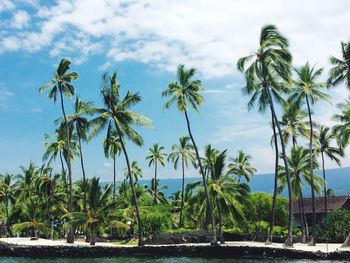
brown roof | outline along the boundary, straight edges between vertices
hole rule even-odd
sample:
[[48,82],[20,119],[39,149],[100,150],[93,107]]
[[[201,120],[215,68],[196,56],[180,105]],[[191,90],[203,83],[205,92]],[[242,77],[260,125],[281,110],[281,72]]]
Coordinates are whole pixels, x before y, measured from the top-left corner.
[[[350,197],[348,196],[328,196],[327,199],[327,210],[328,212],[333,211],[339,209],[345,209],[350,210]],[[324,213],[325,209],[324,208],[324,197],[316,197],[315,200],[315,207],[316,213]],[[306,214],[308,214],[312,213],[312,198],[305,198],[303,199],[304,203],[304,210]],[[294,199],[293,204],[293,214],[299,214],[299,201]]]

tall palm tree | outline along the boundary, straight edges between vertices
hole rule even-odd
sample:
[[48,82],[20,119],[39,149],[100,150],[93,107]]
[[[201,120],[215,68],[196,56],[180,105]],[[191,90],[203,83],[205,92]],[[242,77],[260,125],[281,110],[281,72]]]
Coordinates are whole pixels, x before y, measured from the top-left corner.
[[342,148],[332,146],[332,142],[334,141],[335,137],[335,136],[330,130],[330,128],[322,126],[320,126],[316,135],[317,140],[316,141],[316,149],[317,153],[321,154],[322,168],[324,184],[324,206],[325,220],[327,220],[327,191],[326,174],[325,165],[324,161],[326,156],[337,163],[339,166],[340,164],[340,157],[344,157],[344,152]]
[[79,152],[81,166],[83,178],[83,193],[84,191],[83,200],[83,207],[84,211],[87,211],[86,202],[87,187],[86,182],[86,175],[85,171],[83,155],[82,146],[82,141],[87,141],[87,134],[89,127],[89,121],[87,117],[92,115],[96,112],[96,108],[91,101],[84,101],[77,95],[74,105],[74,112],[71,116],[67,116],[68,124],[74,130],[76,135],[77,135]]
[[120,155],[122,151],[121,145],[120,142],[117,131],[112,128],[113,126],[111,122],[108,125],[106,137],[103,144],[105,157],[108,158],[112,157],[113,159],[113,201],[115,200],[116,194],[116,157]]
[[164,110],[168,109],[172,104],[176,102],[177,107],[180,112],[184,113],[186,121],[188,132],[193,146],[195,151],[196,157],[199,167],[200,173],[202,177],[204,190],[212,225],[213,231],[212,240],[211,244],[216,245],[217,243],[216,225],[211,202],[208,197],[208,193],[205,175],[198,149],[193,136],[188,115],[188,110],[191,106],[198,114],[199,111],[198,106],[200,106],[204,101],[202,96],[199,92],[203,90],[201,81],[197,79],[193,79],[196,72],[195,68],[186,69],[184,65],[179,65],[177,69],[177,80],[175,80],[169,84],[166,90],[162,92],[162,96],[169,98],[164,106]]
[[281,80],[289,81],[291,70],[291,55],[288,49],[289,46],[288,41],[278,30],[274,25],[267,25],[262,28],[260,36],[259,47],[255,54],[240,58],[237,63],[238,70],[245,73],[246,85],[244,92],[252,96],[248,104],[249,109],[257,103],[259,106],[259,111],[264,111],[268,105],[273,119],[279,133],[282,153],[287,178],[289,205],[289,212],[288,235],[284,245],[290,246],[293,244],[292,237],[292,194],[289,173],[287,157],[285,146],[282,136],[282,132],[275,109],[274,100],[281,101],[281,92],[288,90]]
[[178,146],[177,144],[172,145],[172,151],[168,156],[168,161],[169,161],[173,162],[175,170],[177,170],[178,164],[181,159],[182,177],[181,199],[180,213],[179,220],[179,226],[180,228],[183,224],[182,214],[183,212],[184,206],[184,202],[185,180],[185,167],[188,167],[188,162],[190,161],[193,163],[195,159],[193,146],[190,142],[190,138],[186,136],[183,136],[179,138],[179,142]]
[[146,160],[149,160],[149,166],[154,165],[155,169],[154,174],[154,181],[155,183],[151,185],[154,186],[154,191],[153,202],[154,206],[157,202],[157,187],[158,183],[157,176],[157,164],[159,163],[163,166],[165,166],[165,159],[167,155],[167,154],[163,152],[165,148],[157,143],[150,148],[149,149],[146,158]]
[[312,207],[313,215],[313,226],[312,237],[309,244],[314,246],[316,242],[316,222],[315,199],[315,191],[313,187],[314,186],[313,182],[314,178],[313,173],[313,138],[314,134],[313,129],[313,125],[311,107],[310,103],[315,104],[319,100],[328,100],[329,96],[321,90],[326,86],[325,83],[317,82],[317,78],[321,75],[323,70],[322,68],[316,69],[315,66],[311,67],[308,62],[303,66],[295,70],[297,77],[295,84],[296,85],[294,93],[291,96],[292,100],[295,100],[297,105],[299,105],[303,102],[306,102],[309,119],[310,130],[309,137],[310,170],[311,182]]
[[349,144],[350,140],[350,98],[346,99],[344,103],[338,103],[337,108],[341,110],[341,113],[338,113],[333,116],[333,120],[337,122],[337,123],[333,128],[333,133],[335,134],[337,141],[341,148],[344,148]]
[[17,183],[16,181],[17,187],[16,185],[18,198],[21,202],[26,200],[30,197],[35,194],[35,190],[34,185],[38,177],[39,177],[40,171],[36,165],[32,162],[30,162],[28,166],[29,167],[21,166],[20,165],[21,172],[17,177]]
[[297,146],[297,137],[301,136],[306,138],[309,134],[309,128],[308,130],[309,123],[305,119],[309,114],[301,108],[296,104],[288,100],[283,107],[283,114],[280,123],[282,130],[283,137],[286,145],[291,141],[293,146]]
[[342,58],[338,58],[333,56],[330,57],[330,61],[333,66],[330,70],[329,74],[328,83],[330,85],[335,86],[344,83],[349,90],[350,88],[350,42],[345,43],[341,41],[341,46]]
[[94,136],[111,122],[115,124],[113,128],[117,131],[120,142],[125,159],[128,171],[129,182],[132,190],[138,225],[138,245],[143,246],[142,226],[141,221],[135,188],[134,181],[132,174],[129,158],[124,141],[127,139],[139,146],[143,146],[143,140],[140,134],[135,130],[133,126],[146,126],[151,127],[150,120],[145,116],[139,113],[130,110],[131,107],[141,102],[141,96],[137,93],[133,94],[132,92],[128,91],[124,97],[121,97],[120,92],[120,85],[117,80],[117,74],[113,73],[112,75],[104,74],[101,93],[103,98],[104,108],[99,109],[99,116],[92,120],[92,136]]
[[[299,146],[293,146],[291,150],[291,154],[288,158],[293,194],[294,198],[298,199],[299,205],[300,220],[301,224],[302,232],[302,242],[305,243],[308,236],[308,231],[306,217],[304,211],[303,193],[304,183],[305,182],[309,185],[314,184],[314,190],[316,187],[316,192],[320,192],[320,186],[323,182],[319,176],[315,175],[314,178],[314,182],[312,182],[310,170],[309,171],[310,156],[307,149]],[[281,166],[280,171],[279,177],[281,184],[281,190],[283,189],[286,183],[285,173]],[[313,159],[313,164],[316,168],[317,165],[316,160]]]
[[[78,73],[69,71],[71,62],[66,59],[62,59],[59,64],[57,69],[54,74],[54,78],[49,82],[42,86],[38,91],[42,92],[51,87],[51,89],[48,95],[50,99],[53,99],[56,104],[58,94],[59,95],[61,104],[61,108],[65,124],[66,132],[66,139],[67,159],[68,174],[69,184],[69,204],[68,208],[69,212],[72,212],[73,205],[72,194],[72,174],[70,154],[70,140],[69,127],[64,105],[64,100],[63,95],[69,99],[74,95],[75,91],[73,86],[71,82],[78,78]],[[68,231],[67,238],[67,243],[74,243],[74,230],[70,227]]]
[[228,173],[238,178],[238,183],[240,182],[241,178],[243,178],[248,182],[250,182],[250,178],[255,174],[257,170],[253,167],[251,166],[250,162],[251,156],[246,154],[241,150],[239,150],[237,157],[233,158],[230,159],[231,163],[229,163],[228,168]]

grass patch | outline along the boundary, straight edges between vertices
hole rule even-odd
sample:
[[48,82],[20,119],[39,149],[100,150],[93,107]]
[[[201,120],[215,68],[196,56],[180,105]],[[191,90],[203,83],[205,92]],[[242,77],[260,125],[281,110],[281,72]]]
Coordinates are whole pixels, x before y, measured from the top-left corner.
[[112,242],[113,244],[118,245],[123,245],[130,246],[137,245],[138,243],[138,241],[136,240],[120,240]]

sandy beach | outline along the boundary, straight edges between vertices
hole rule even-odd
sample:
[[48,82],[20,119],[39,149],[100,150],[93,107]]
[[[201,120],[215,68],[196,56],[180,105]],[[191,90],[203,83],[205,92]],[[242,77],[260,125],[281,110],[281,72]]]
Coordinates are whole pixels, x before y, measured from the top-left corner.
[[[301,251],[316,252],[320,251],[321,252],[326,253],[338,251],[350,251],[350,248],[340,248],[341,244],[339,243],[334,243],[330,244],[320,243],[315,246],[309,246],[306,244],[299,243],[295,243],[293,247],[286,247],[281,243],[275,243],[268,245],[262,242],[246,241],[236,241],[234,242],[227,242],[221,246],[244,247],[266,247],[282,249],[301,250]],[[52,240],[46,239],[30,240],[30,238],[0,238],[0,241],[8,244],[24,246],[70,246],[77,247],[81,246],[86,247],[90,247],[89,243],[80,240],[76,240],[73,245],[68,243],[64,240]],[[103,247],[132,247],[129,245],[117,245],[112,243],[106,242],[99,242],[94,246]],[[189,243],[187,244],[178,244],[175,246],[207,246],[209,243]],[[150,247],[165,246],[174,246],[173,244],[171,245],[163,244],[165,245],[145,245]]]

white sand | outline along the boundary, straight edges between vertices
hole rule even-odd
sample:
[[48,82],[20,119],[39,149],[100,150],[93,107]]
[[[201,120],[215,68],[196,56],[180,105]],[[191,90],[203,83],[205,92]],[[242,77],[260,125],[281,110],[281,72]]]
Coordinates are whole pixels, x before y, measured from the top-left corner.
[[[270,245],[266,245],[262,242],[244,241],[239,241],[235,242],[226,242],[225,246],[237,246],[260,247],[271,247],[289,249],[300,250],[314,252],[320,251],[323,252],[345,251],[350,251],[350,248],[340,248],[341,244],[329,244],[327,245],[323,243],[315,246],[309,246],[306,244],[297,243],[291,248],[285,248],[282,244],[278,243],[274,243]],[[0,241],[5,242],[9,244],[21,245],[32,246],[90,246],[89,244],[83,241],[77,240],[73,244],[69,244],[64,240],[50,240],[41,238],[37,240],[30,240],[30,238],[0,238]],[[124,245],[116,245],[112,243],[104,242],[98,242],[95,246],[122,247]],[[180,244],[183,246],[202,246],[209,245],[208,243],[204,243],[196,244],[193,243],[189,244]],[[172,245],[146,245],[149,246],[174,246]]]

